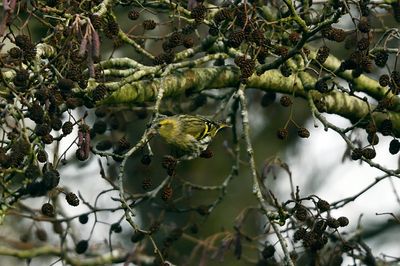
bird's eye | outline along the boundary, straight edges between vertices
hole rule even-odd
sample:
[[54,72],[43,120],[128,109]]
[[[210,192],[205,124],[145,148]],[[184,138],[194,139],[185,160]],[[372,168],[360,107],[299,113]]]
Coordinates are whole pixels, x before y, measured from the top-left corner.
[[159,129],[161,125],[159,125],[161,124],[156,122],[154,123],[149,124],[148,123],[147,128],[158,129]]

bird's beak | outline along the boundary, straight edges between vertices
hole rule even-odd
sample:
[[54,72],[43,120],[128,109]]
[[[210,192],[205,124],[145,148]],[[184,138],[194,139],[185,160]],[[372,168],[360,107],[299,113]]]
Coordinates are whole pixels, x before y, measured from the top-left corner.
[[158,130],[160,126],[159,127],[159,122],[158,120],[154,120],[152,123],[152,124],[148,129],[149,134],[150,134],[154,135],[158,133]]

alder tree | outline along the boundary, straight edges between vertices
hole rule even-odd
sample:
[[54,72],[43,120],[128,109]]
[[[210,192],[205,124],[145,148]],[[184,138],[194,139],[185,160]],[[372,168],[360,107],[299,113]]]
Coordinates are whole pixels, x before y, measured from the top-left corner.
[[[378,146],[389,139],[385,152],[395,159],[400,149],[400,67],[398,62],[400,38],[400,1],[396,0],[246,0],[242,1],[110,0],[46,0],[28,1],[4,0],[0,25],[1,46],[0,107],[0,160],[1,208],[0,259],[2,265],[79,265],[345,265],[398,265],[400,257],[375,252],[367,241],[381,237],[390,228],[398,230],[400,221],[394,209],[375,214],[379,225],[375,231],[363,230],[363,219],[356,220],[336,214],[360,199],[366,205],[379,200],[368,193],[380,182],[391,182],[393,189],[387,193],[399,200],[397,189],[400,171],[376,160]],[[292,173],[291,166],[276,146],[284,149],[300,142],[311,141],[313,135],[308,124],[317,126],[320,131],[335,132],[338,140],[346,145],[345,153],[336,155],[356,167],[368,165],[380,174],[366,187],[357,187],[358,192],[329,202],[323,194],[313,193],[298,184],[299,173]],[[158,118],[175,114],[200,115],[210,119],[225,121],[231,126],[220,131],[209,148],[191,160],[178,160],[164,141],[150,130]],[[274,191],[281,176],[290,192],[283,195]],[[332,114],[347,120],[350,126],[342,127],[332,120]],[[311,160],[303,168],[313,168],[319,160]],[[255,139],[255,131],[262,131]]]

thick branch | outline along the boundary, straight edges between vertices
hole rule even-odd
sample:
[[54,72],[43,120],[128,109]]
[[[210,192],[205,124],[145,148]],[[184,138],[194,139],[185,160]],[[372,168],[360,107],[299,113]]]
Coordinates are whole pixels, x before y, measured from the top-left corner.
[[[113,94],[101,103],[109,105],[137,103],[146,102],[155,100],[162,81],[165,97],[172,97],[185,94],[187,91],[194,92],[198,92],[207,89],[233,87],[239,85],[239,76],[237,68],[232,67],[222,67],[192,68],[173,72],[162,79],[160,78],[149,80],[144,80],[126,84],[115,90]],[[282,76],[279,70],[270,70],[259,76],[253,75],[249,80],[247,87],[261,89],[259,90],[288,94],[292,94],[306,99],[306,91],[314,88],[316,78],[306,72],[300,72],[298,82],[293,87],[293,76],[287,77]],[[353,124],[363,119],[369,118],[370,110],[367,102],[346,93],[335,90],[325,94],[311,93],[316,100],[322,100],[325,104],[325,112],[339,115],[350,120]],[[357,89],[371,95],[381,97],[385,91],[379,86],[377,82],[365,76],[362,76],[354,80]],[[395,136],[400,136],[400,114],[393,111],[386,112],[373,112],[372,115],[378,127],[382,121],[388,118],[392,120]],[[333,67],[340,61],[333,60],[327,60],[329,65]],[[366,126],[367,120],[359,124],[360,128]],[[370,107],[374,110],[374,105]],[[342,75],[347,76],[346,72]]]
[[[16,257],[22,259],[30,259],[41,256],[52,256],[63,257],[68,264],[73,265],[86,266],[103,265],[115,263],[120,263],[125,261],[128,255],[128,254],[119,250],[115,250],[112,252],[105,253],[101,255],[85,259],[74,257],[66,256],[61,248],[52,246],[43,246],[39,247],[30,249],[22,250],[5,247],[0,247],[0,255]],[[138,259],[143,262],[148,263],[154,260],[154,258],[147,257]]]

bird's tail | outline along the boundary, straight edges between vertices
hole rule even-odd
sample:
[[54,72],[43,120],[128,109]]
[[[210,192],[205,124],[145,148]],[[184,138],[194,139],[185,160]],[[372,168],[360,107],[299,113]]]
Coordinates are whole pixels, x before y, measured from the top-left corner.
[[218,121],[218,125],[217,132],[222,129],[224,128],[228,128],[233,126],[228,123],[229,122],[223,121]]

